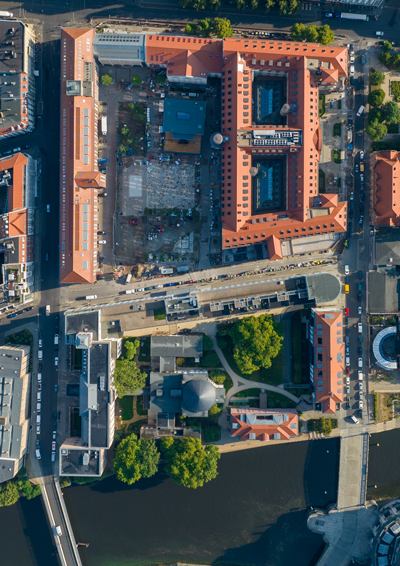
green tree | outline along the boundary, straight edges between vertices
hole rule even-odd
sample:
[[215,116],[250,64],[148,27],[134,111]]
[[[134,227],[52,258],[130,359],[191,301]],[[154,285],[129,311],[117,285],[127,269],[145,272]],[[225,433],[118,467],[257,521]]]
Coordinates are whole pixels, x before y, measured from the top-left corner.
[[381,106],[385,98],[385,94],[383,90],[381,89],[378,89],[371,91],[368,96],[368,104],[375,107]]
[[208,413],[209,417],[211,417],[217,419],[220,415],[222,411],[222,407],[219,407],[217,403],[216,403],[209,409]]
[[322,45],[327,45],[333,42],[334,40],[334,33],[331,29],[329,25],[318,26],[318,42]]
[[317,26],[312,24],[306,26],[307,30],[306,35],[306,41],[311,43],[315,43],[318,42],[319,34],[319,30]]
[[389,52],[392,48],[392,46],[390,42],[389,41],[385,41],[385,42],[383,46],[383,51],[385,52]]
[[166,81],[166,76],[164,75],[158,75],[156,78],[156,83],[160,85],[164,85]]
[[189,438],[177,439],[171,437],[161,438],[161,449],[166,463],[165,470],[174,482],[185,487],[192,488],[202,487],[207,482],[215,478],[218,474],[217,467],[220,454],[216,446],[205,446],[203,450],[200,439]]
[[121,134],[124,136],[128,136],[130,132],[129,128],[126,126],[122,126],[121,129]]
[[246,0],[235,0],[235,7],[238,9],[242,10],[246,9],[247,5]]
[[114,386],[120,398],[123,398],[128,392],[133,394],[144,386],[146,381],[146,374],[140,371],[135,362],[127,360],[117,360],[114,372]]
[[156,447],[154,440],[139,440],[135,434],[131,434],[120,442],[115,452],[113,465],[116,476],[119,480],[131,485],[137,481],[142,477],[150,477],[156,473],[158,469],[158,464],[160,455]]
[[290,31],[290,36],[293,41],[298,41],[296,42],[305,41],[306,39],[306,34],[307,26],[301,23],[297,23],[292,26],[292,27]]
[[370,136],[373,141],[377,141],[383,138],[387,133],[387,129],[386,125],[379,122],[377,121],[379,120],[375,120],[372,122],[367,124],[366,131],[366,133]]
[[275,0],[265,0],[265,4],[264,7],[266,12],[269,12],[273,7],[274,9],[275,4]]
[[381,106],[383,120],[388,124],[400,123],[400,109],[397,103],[393,101],[390,101]]
[[113,82],[113,80],[111,76],[107,74],[103,74],[101,78],[101,84],[105,86],[110,86]]
[[121,154],[125,154],[127,153],[127,149],[128,149],[127,145],[123,143],[120,143],[119,147],[119,151]]
[[185,27],[185,32],[189,35],[195,35],[197,31],[197,24],[193,23],[188,23]]
[[141,475],[143,478],[147,478],[151,477],[156,474],[158,470],[158,466],[160,455],[156,445],[155,440],[151,439],[145,440],[140,440],[140,449],[138,453],[138,458],[140,466]]
[[273,358],[277,356],[282,346],[283,337],[278,332],[278,327],[271,316],[266,314],[258,317],[253,316],[236,321],[233,325],[227,328],[225,332],[231,339],[234,346],[234,358],[241,372],[246,374],[250,374],[262,367],[267,369],[271,366]]
[[209,336],[205,335],[203,335],[203,351],[209,351],[214,349],[214,345],[212,340]]
[[132,76],[132,84],[135,86],[141,86],[142,82],[142,78],[138,75],[136,75],[136,74]]
[[131,115],[134,120],[140,124],[145,124],[146,120],[146,111],[144,107],[139,103],[135,103],[133,102],[129,104],[129,108]]
[[208,7],[212,9],[216,10],[220,7],[221,3],[221,0],[208,0]]
[[138,348],[140,344],[138,340],[134,340],[133,342],[129,339],[128,339],[124,341],[125,357],[129,361],[133,360],[136,354]]
[[19,498],[19,494],[18,489],[16,483],[12,481],[8,481],[0,487],[0,507],[6,506],[10,506],[16,503]]
[[371,123],[378,119],[379,122],[383,121],[382,116],[382,112],[380,108],[371,108],[368,114],[368,123]]
[[221,370],[212,370],[210,373],[210,377],[213,382],[220,385],[224,384],[224,383],[226,379],[226,375],[225,371]]
[[16,481],[17,488],[25,498],[29,500],[35,498],[41,494],[41,489],[40,485],[36,485],[31,483],[27,478]]
[[212,26],[213,31],[218,38],[231,37],[232,37],[233,33],[230,20],[229,20],[225,18],[220,18],[216,17],[213,21]]
[[382,72],[372,69],[370,75],[370,84],[374,86],[379,86],[384,83],[385,79],[385,74]]
[[203,37],[209,37],[210,34],[212,30],[212,21],[209,17],[199,21],[199,25],[200,33]]

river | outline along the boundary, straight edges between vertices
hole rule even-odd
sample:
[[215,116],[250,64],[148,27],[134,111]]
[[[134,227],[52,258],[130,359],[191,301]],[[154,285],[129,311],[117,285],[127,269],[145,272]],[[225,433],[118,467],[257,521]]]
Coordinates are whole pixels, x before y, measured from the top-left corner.
[[80,548],[84,566],[145,566],[177,562],[190,562],[203,564],[218,563],[246,566],[284,566],[288,565],[311,566],[320,555],[324,547],[322,538],[307,529],[305,519],[306,508],[311,505],[325,507],[328,503],[336,501],[339,443],[337,439],[276,445],[227,454],[221,456],[218,478],[196,490],[190,490],[176,485],[161,472],[149,480],[143,480],[130,487],[112,478],[86,486],[77,486],[64,489],[64,495],[77,541],[90,543],[89,548]]
[[396,429],[382,433],[371,435],[369,446],[370,447],[369,458],[367,496],[368,499],[374,499],[378,502],[385,499],[399,497],[400,495],[400,460],[399,456],[400,450],[400,429]]

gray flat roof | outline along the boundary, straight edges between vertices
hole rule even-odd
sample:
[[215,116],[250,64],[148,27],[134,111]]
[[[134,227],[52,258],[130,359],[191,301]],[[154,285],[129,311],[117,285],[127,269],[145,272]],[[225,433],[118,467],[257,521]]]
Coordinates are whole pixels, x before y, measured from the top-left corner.
[[98,334],[99,328],[100,315],[100,311],[98,310],[92,312],[72,313],[65,315],[65,335],[74,335],[80,332],[92,332],[94,341],[97,341],[99,338]]
[[[183,379],[183,374],[172,374],[150,373],[150,406],[149,411],[152,413],[180,413],[183,393],[183,387],[182,383]],[[172,396],[170,390],[181,391],[181,396]],[[157,390],[162,391],[162,396],[157,396],[156,394]]]
[[93,43],[93,50],[95,55],[97,55],[100,62],[109,63],[117,62],[136,63],[145,63],[145,34],[129,33],[123,33],[119,32],[113,33],[106,33],[96,33]]
[[2,378],[7,377],[14,379],[17,377],[20,377],[23,352],[5,346],[0,347],[0,375]]
[[2,116],[1,128],[9,128],[16,125],[19,130],[22,118],[21,111],[21,74],[9,74],[5,76],[0,76],[0,109]]
[[368,274],[368,311],[371,313],[397,313],[400,309],[399,301],[400,275],[395,273],[395,268],[386,271],[370,272]]
[[203,352],[202,337],[201,335],[173,335],[169,336],[151,336],[151,356],[158,357],[197,357],[201,356]]
[[18,73],[26,70],[24,68],[24,59],[23,55],[24,47],[24,31],[25,27],[23,23],[18,21],[0,20],[0,73]]
[[179,139],[182,135],[181,139],[193,139],[195,135],[203,135],[205,122],[206,108],[206,101],[200,101],[181,99],[165,98],[163,128],[165,132],[171,132],[174,134],[173,139]]
[[375,261],[377,266],[386,266],[391,258],[393,265],[400,265],[400,228],[396,227],[384,228],[379,227],[375,236]]
[[[99,475],[100,461],[100,451],[97,451],[85,449],[79,449],[64,448],[60,451],[61,469],[61,474],[64,475]],[[88,455],[87,463],[84,464],[84,455]],[[66,455],[61,453],[66,450]]]
[[333,302],[339,295],[341,291],[341,285],[339,280],[335,275],[328,273],[318,273],[305,276],[309,300],[315,300],[316,305]]
[[12,461],[5,459],[0,458],[0,484],[13,478],[14,476],[14,461]]

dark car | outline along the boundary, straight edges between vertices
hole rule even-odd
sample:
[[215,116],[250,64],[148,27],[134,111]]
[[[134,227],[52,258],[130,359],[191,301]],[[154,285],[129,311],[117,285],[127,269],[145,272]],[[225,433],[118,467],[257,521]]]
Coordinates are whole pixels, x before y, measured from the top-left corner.
[[354,215],[354,209],[352,208],[350,208],[349,215],[350,219],[353,219]]
[[57,411],[54,411],[53,416],[53,420],[56,421],[57,421]]
[[32,310],[33,310],[34,307],[32,305],[31,307],[27,307],[23,309],[23,312],[28,312]]
[[360,204],[360,214],[363,215],[364,215],[364,205],[362,204]]
[[363,278],[363,271],[361,270],[359,270],[358,275],[360,282]]
[[[348,285],[349,285],[349,276],[345,276],[345,284]],[[348,316],[347,312],[346,315]]]
[[362,419],[363,417],[363,412],[360,408],[359,413],[359,418]]
[[42,364],[39,363],[37,367],[38,368],[38,372],[42,372]]
[[130,219],[130,224],[132,225],[136,225],[138,224],[138,220],[137,218],[134,218]]
[[22,146],[22,149],[28,149],[32,146],[29,144],[25,144],[27,145]]
[[349,335],[349,329],[347,325],[346,330],[346,335]]
[[53,431],[56,431],[57,427],[57,423],[55,420],[53,423]]
[[365,201],[365,197],[364,193],[361,192],[360,197],[361,202],[364,202]]
[[359,334],[359,342],[362,343],[363,339],[363,338],[362,334]]
[[362,355],[363,351],[361,346],[359,347],[358,348],[358,356],[362,357]]
[[7,315],[7,318],[11,319],[12,318],[16,317],[17,315],[17,313],[13,313],[9,315]]
[[362,214],[359,219],[359,224],[362,225],[363,223],[364,218]]
[[97,234],[100,235],[106,235],[106,232],[104,231],[97,231]]
[[370,235],[373,236],[374,236],[375,230],[374,226],[370,226]]
[[36,449],[40,449],[40,440],[37,440],[36,443]]
[[348,230],[350,234],[351,234],[353,226],[352,222],[349,222],[348,226]]
[[362,294],[360,291],[358,294],[358,302],[362,302]]

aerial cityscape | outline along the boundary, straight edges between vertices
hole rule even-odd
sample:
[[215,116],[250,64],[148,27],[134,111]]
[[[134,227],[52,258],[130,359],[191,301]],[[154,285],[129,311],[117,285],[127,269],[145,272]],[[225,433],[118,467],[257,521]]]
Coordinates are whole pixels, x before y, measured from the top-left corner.
[[133,0],[114,6],[87,0],[32,0],[0,4],[0,511],[2,562],[5,566],[158,566],[166,565],[287,566],[400,565],[400,132],[400,37],[396,0],[341,0],[337,3],[293,0]]

